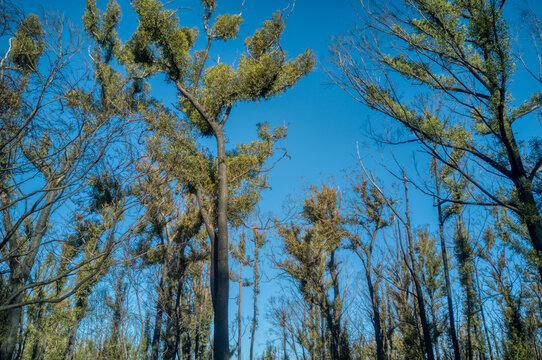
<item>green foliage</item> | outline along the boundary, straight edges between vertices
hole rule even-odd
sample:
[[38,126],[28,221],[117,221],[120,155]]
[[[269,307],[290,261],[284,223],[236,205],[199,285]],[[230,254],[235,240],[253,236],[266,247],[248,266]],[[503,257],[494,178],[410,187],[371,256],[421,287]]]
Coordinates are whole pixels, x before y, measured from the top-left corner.
[[255,32],[253,36],[249,37],[245,40],[245,44],[247,45],[248,51],[251,57],[256,59],[260,58],[265,54],[270,52],[278,46],[280,37],[285,27],[280,11],[272,15],[272,19],[264,22],[263,27]]
[[92,194],[91,194],[93,201],[91,205],[91,210],[96,211],[100,211],[108,207],[114,207],[118,205],[124,196],[118,180],[107,173],[105,173],[100,176],[92,177],[89,182],[92,188]]
[[[139,25],[130,42],[129,46],[134,48],[134,60],[139,61],[144,61],[143,65],[154,65],[156,70],[166,72],[172,79],[182,78],[185,74],[185,70],[187,66],[189,49],[194,45],[197,35],[197,31],[184,27],[178,27],[178,18],[174,11],[165,9],[161,2],[153,0],[135,0],[132,5],[140,20]],[[152,42],[157,46],[158,52],[153,54],[148,50]]]
[[96,6],[96,0],[88,0],[86,4],[86,10],[82,20],[83,25],[88,34],[96,44],[96,46],[92,54],[95,63],[103,56],[104,62],[107,63],[114,57],[119,56],[121,41],[117,38],[118,34],[116,29],[120,23],[121,11],[120,7],[116,1],[112,0],[108,2],[106,11],[102,13]]
[[337,265],[336,254],[347,234],[344,226],[346,222],[340,212],[340,205],[337,191],[323,184],[321,190],[311,186],[311,196],[304,201],[302,216],[309,226],[303,233],[300,227],[295,225],[283,226],[276,224],[278,233],[283,240],[286,253],[286,257],[279,265],[284,271],[296,281],[303,299],[312,310],[316,311],[312,321],[325,324],[326,337],[314,334],[310,338],[314,341],[322,341],[322,353],[328,353],[332,357],[339,356],[344,359],[350,359],[350,346],[347,332],[340,320],[343,309],[343,295],[339,286],[338,275],[340,271]]
[[239,30],[239,26],[242,24],[243,20],[240,15],[236,15],[225,14],[217,17],[214,24],[214,36],[219,39],[224,40],[234,39],[237,37]]
[[486,355],[485,342],[484,337],[481,332],[481,320],[480,316],[481,302],[479,294],[476,290],[475,275],[475,254],[471,244],[469,236],[461,217],[458,217],[455,227],[454,242],[455,240],[455,253],[458,263],[459,277],[463,292],[463,311],[466,318],[466,331],[467,351],[471,354],[477,353]]
[[418,233],[418,239],[415,250],[418,255],[418,259],[420,263],[420,269],[423,275],[425,285],[428,291],[440,298],[443,294],[444,279],[441,275],[443,271],[442,268],[442,258],[436,247],[436,240],[434,237],[430,237],[426,231]]
[[405,262],[401,261],[394,270],[394,286],[388,289],[388,296],[391,298],[393,322],[390,326],[397,326],[397,331],[393,333],[393,340],[398,353],[408,359],[424,359],[424,353],[421,336],[419,328],[419,319],[415,312],[416,304],[411,291],[401,291],[401,289],[408,289],[412,287],[412,280]]
[[302,217],[312,226],[303,234],[299,227],[293,225],[285,227],[279,226],[278,231],[284,242],[287,253],[292,258],[287,258],[283,263],[284,270],[292,276],[299,282],[302,294],[311,302],[324,295],[331,288],[331,281],[325,280],[327,263],[332,252],[342,245],[342,240],[347,235],[343,227],[343,219],[339,212],[337,194],[335,190],[324,185],[320,191],[314,187],[310,188],[313,196],[304,201]]
[[10,54],[11,61],[25,71],[34,71],[41,56],[45,48],[43,40],[43,31],[42,24],[38,16],[34,14],[30,14],[22,21],[18,25],[15,35],[11,44],[12,48]]

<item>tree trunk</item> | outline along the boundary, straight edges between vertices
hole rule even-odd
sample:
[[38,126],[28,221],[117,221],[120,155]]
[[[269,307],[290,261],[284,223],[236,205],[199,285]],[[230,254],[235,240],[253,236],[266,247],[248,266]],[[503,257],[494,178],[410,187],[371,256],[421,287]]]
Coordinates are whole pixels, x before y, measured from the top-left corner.
[[[182,313],[181,307],[182,303],[183,283],[185,270],[187,265],[185,255],[185,244],[181,244],[178,251],[178,257],[172,267],[172,271],[168,274],[168,304],[167,311],[168,319],[166,327],[166,331],[165,342],[166,346],[163,359],[166,360],[175,360],[180,344]],[[176,281],[176,289],[172,286]]]
[[[62,192],[56,191],[49,191],[45,199],[44,206],[36,222],[35,228],[29,240],[28,250],[25,256],[16,261],[17,256],[13,256],[13,260],[9,262],[11,274],[9,280],[8,287],[12,293],[17,293],[18,295],[8,303],[4,303],[4,299],[0,299],[0,305],[5,305],[22,303],[24,300],[25,291],[21,291],[28,280],[43,237],[47,229],[47,224],[52,208],[53,203],[56,201],[56,195]],[[17,335],[22,322],[22,307],[19,307],[4,311],[4,315],[0,313],[0,317],[3,321],[3,327],[2,342],[0,345],[0,359],[11,360],[15,354],[15,349],[17,342]],[[15,244],[12,246],[18,247],[18,241],[14,240]],[[5,216],[9,209],[6,209],[3,215]],[[10,247],[10,252],[17,249]],[[10,293],[6,294],[9,298]]]
[[[171,247],[173,239],[169,236],[169,232],[166,232],[166,245],[164,257],[164,263],[162,267],[159,287],[157,291],[158,293],[156,307],[155,324],[153,334],[151,349],[151,355],[149,360],[157,360],[160,344],[164,307],[167,300],[164,295],[166,294],[166,282],[168,275]],[[169,225],[170,224],[166,223],[166,230]]]
[[539,276],[539,281],[542,282],[542,217],[536,203],[532,190],[533,184],[524,176],[520,176],[519,178],[513,180],[518,191],[519,199],[521,203],[520,218],[527,228],[531,242],[535,251]]
[[79,313],[76,315],[76,319],[70,331],[68,342],[65,353],[64,359],[67,360],[71,360],[74,358],[74,354],[76,339],[77,334],[80,322],[84,316],[83,317],[84,311],[82,308],[79,308],[80,314]]
[[455,318],[454,314],[452,293],[447,252],[447,248],[445,243],[444,228],[444,222],[440,197],[440,182],[438,179],[437,169],[435,164],[434,170],[437,201],[438,218],[439,234],[445,281],[448,313],[450,330],[449,328],[454,354],[454,360],[461,360],[461,355],[455,325]]
[[[39,360],[43,358],[43,354],[47,343],[47,335],[44,331],[44,324],[43,311],[44,304],[39,304],[36,311],[37,315],[37,319],[35,323],[36,329],[36,333],[34,342],[32,346],[30,360]],[[16,359],[21,357],[22,353],[23,354],[24,348],[23,351],[19,350]],[[26,342],[26,337],[29,335],[26,335],[24,342]]]
[[[381,326],[380,305],[378,298],[378,293],[376,295],[371,276],[371,271],[368,267],[366,270],[366,278],[371,304],[373,315],[373,324],[375,336],[377,355],[377,360],[385,360],[385,355],[383,339],[384,338]],[[368,266],[370,266],[370,262],[368,262]]]
[[[330,307],[328,303],[326,309],[328,313],[327,320],[328,326],[331,336],[330,353],[332,360],[339,360],[340,350],[340,314],[339,303],[340,299],[338,279],[336,269],[336,265],[334,259],[335,251],[332,251],[330,257],[329,268],[331,276],[333,292],[334,297]],[[326,297],[325,292],[322,296]]]
[[151,349],[151,353],[150,360],[158,360],[158,355],[161,333],[162,323],[163,311],[162,304],[157,300],[156,309],[155,324],[154,328]]
[[456,256],[458,260],[459,268],[460,281],[463,288],[465,301],[464,308],[465,308],[467,341],[466,356],[467,359],[474,359],[476,352],[483,354],[480,358],[485,358],[485,353],[483,334],[479,331],[478,326],[480,322],[481,301],[475,287],[475,262],[473,256],[474,251],[471,247],[469,237],[462,218],[461,212],[457,213],[456,228]]
[[[436,313],[434,297],[432,293],[429,293],[430,306],[431,314],[433,321],[435,323],[437,318]],[[439,360],[441,359],[439,350],[438,345],[438,337],[435,337],[434,342],[435,351],[436,359]]]
[[[3,316],[1,316],[3,324],[2,325],[3,331],[2,338],[2,342],[0,345],[0,359],[12,360],[15,354],[15,350],[17,343],[17,337],[21,323],[22,311],[22,306],[17,308],[11,309],[4,312]],[[23,295],[22,293],[14,299],[13,302],[18,303],[23,301]],[[19,289],[19,287],[15,287],[15,289]],[[24,283],[19,286],[24,286]]]
[[[175,342],[177,325],[178,327],[176,316],[171,316],[167,317],[166,330],[164,338],[165,347],[163,357],[164,360],[174,360],[176,356],[177,350],[177,345]],[[172,308],[171,304],[170,305]]]
[[228,197],[228,184],[226,160],[225,141],[223,131],[220,129],[215,131],[215,135],[217,143],[218,175],[218,197],[217,222],[218,232],[215,239],[212,263],[213,289],[214,327],[214,360],[229,360],[229,329],[228,312],[229,290],[229,257],[228,242],[229,244],[227,217]]
[[[490,360],[494,360],[493,351],[491,343],[491,337],[490,337],[484,312],[484,308],[482,305],[480,308],[480,312],[485,335],[488,347]],[[476,268],[475,270],[475,274],[477,286],[477,289],[478,293],[481,293],[480,282],[479,284],[478,272]]]
[[255,339],[255,333],[257,325],[257,316],[258,312],[257,303],[257,298],[259,291],[259,274],[258,270],[259,260],[259,249],[257,244],[255,249],[254,270],[254,279],[253,302],[253,312],[251,326],[251,332],[250,349],[249,360],[253,360],[254,345]]
[[243,264],[241,259],[240,264],[239,282],[238,297],[238,359],[242,359],[241,354],[242,356],[242,349],[241,351],[242,341],[242,319],[241,315],[242,305],[242,290],[243,282],[242,278],[243,270]]
[[539,281],[542,282],[542,217],[533,193],[533,185],[531,177],[535,174],[529,175],[526,171],[514,134],[511,124],[506,116],[505,103],[506,105],[506,92],[504,87],[500,89],[499,118],[499,128],[501,135],[503,144],[507,152],[508,160],[510,167],[510,178],[517,190],[520,203],[517,204],[518,210],[518,214],[522,222],[526,225],[532,245],[535,251],[539,276]]
[[372,253],[376,236],[376,229],[375,232],[369,234],[371,241],[366,253],[366,263],[363,259],[362,253],[357,248],[355,251],[359,258],[361,259],[365,266],[366,279],[371,305],[372,313],[372,319],[376,345],[377,355],[377,360],[386,360],[384,345],[384,334],[382,328],[380,309],[380,300],[372,279]]
[[407,231],[408,249],[411,261],[411,273],[415,288],[416,296],[423,335],[423,341],[428,360],[435,360],[432,343],[430,328],[425,309],[425,303],[418,273],[418,269],[414,252],[413,237],[410,222],[408,187],[406,176],[403,175],[405,192],[406,214],[406,222],[405,226]]

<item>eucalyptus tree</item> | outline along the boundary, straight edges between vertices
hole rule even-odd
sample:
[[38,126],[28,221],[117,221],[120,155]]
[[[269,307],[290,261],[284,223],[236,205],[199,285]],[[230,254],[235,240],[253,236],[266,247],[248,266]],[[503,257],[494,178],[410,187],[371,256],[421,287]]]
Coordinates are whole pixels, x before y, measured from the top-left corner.
[[345,228],[346,221],[340,213],[340,200],[336,190],[323,185],[321,191],[313,186],[311,196],[304,203],[302,216],[309,226],[303,231],[298,225],[278,226],[278,232],[284,242],[286,257],[279,265],[285,272],[295,280],[305,302],[317,308],[325,325],[326,335],[324,339],[325,345],[322,356],[328,356],[332,359],[349,359],[351,356],[345,319],[343,318],[345,293],[340,287],[338,260],[337,253],[347,235]]
[[[136,71],[135,77],[144,78],[162,74],[181,100],[170,111],[181,113],[198,139],[211,136],[216,142],[215,151],[205,151],[202,145],[196,146],[199,155],[189,149],[182,161],[191,161],[195,172],[208,174],[187,185],[196,195],[204,225],[211,243],[211,288],[214,312],[214,359],[229,359],[228,313],[229,281],[228,221],[233,208],[232,197],[235,191],[232,187],[237,179],[239,192],[246,182],[235,177],[258,179],[265,159],[272,155],[270,145],[285,134],[282,128],[273,133],[266,127],[260,127],[261,142],[255,142],[230,151],[226,149],[226,125],[235,105],[241,102],[266,100],[285,91],[310,72],[314,63],[312,52],[308,50],[290,61],[279,43],[285,27],[284,19],[281,13],[275,13],[270,20],[264,22],[263,27],[245,40],[246,49],[240,57],[236,67],[223,63],[208,65],[212,44],[221,41],[229,41],[236,38],[242,21],[241,15],[215,15],[216,5],[215,0],[202,0],[202,33],[206,42],[202,49],[195,48],[198,31],[182,25],[176,11],[168,9],[166,5],[157,0],[136,0],[131,4],[139,18],[139,24],[129,41],[124,45],[122,62],[128,69]],[[93,25],[99,12],[94,1],[88,1],[85,22]],[[176,164],[170,163],[179,172],[183,172],[185,164],[180,161]]]
[[481,300],[475,286],[475,264],[474,251],[469,239],[469,235],[464,222],[460,215],[455,223],[455,232],[454,236],[456,256],[458,263],[459,278],[463,289],[464,301],[463,307],[465,316],[466,350],[465,359],[471,359],[475,358],[475,352],[480,357],[486,357],[485,343],[481,325]]
[[[424,286],[424,291],[427,296],[428,302],[428,312],[431,316],[431,334],[435,349],[435,355],[437,359],[442,358],[441,353],[441,349],[446,352],[447,347],[442,338],[442,329],[444,324],[440,320],[441,301],[444,290],[444,279],[442,275],[442,259],[436,247],[436,239],[430,235],[427,230],[419,230],[417,233],[416,252],[420,265],[421,277],[421,281]],[[439,345],[439,339],[442,340]]]
[[362,234],[350,235],[350,245],[347,247],[352,250],[362,262],[365,273],[365,278],[370,301],[371,311],[371,320],[374,330],[376,346],[376,360],[383,360],[387,358],[385,343],[386,339],[384,325],[385,323],[381,316],[381,310],[382,306],[379,286],[381,281],[380,271],[379,267],[383,265],[375,262],[374,253],[377,237],[380,232],[391,225],[392,221],[390,217],[387,213],[387,205],[385,200],[375,186],[371,186],[366,179],[353,184],[353,197],[351,204],[351,212],[349,221],[354,225],[358,226],[363,230]]
[[[533,92],[523,99],[523,95],[516,95],[517,101],[513,100],[513,82],[523,78],[518,74],[510,21],[504,16],[508,7],[514,5],[504,0],[457,1],[439,0],[402,0],[395,2],[383,2],[371,1],[363,4],[366,16],[362,18],[363,25],[350,37],[344,37],[335,43],[332,50],[337,71],[334,77],[336,83],[361,102],[392,119],[406,128],[414,141],[439,161],[455,170],[476,189],[475,197],[466,202],[502,207],[513,213],[526,230],[531,250],[527,257],[542,276],[542,206],[540,196],[542,158],[539,131],[533,131],[523,139],[531,146],[524,146],[517,133],[520,123],[529,122],[542,103],[540,92]],[[403,94],[400,84],[412,84],[407,97]],[[466,160],[457,163],[456,154],[461,152]],[[535,30],[535,37],[540,38],[540,32]]]
[[[520,359],[538,358],[542,352],[540,340],[540,287],[535,275],[527,268],[516,263],[518,251],[513,238],[514,234],[507,227],[519,225],[505,211],[493,212],[496,223],[495,227],[491,226],[486,229],[482,237],[484,250],[472,249],[472,253],[480,260],[488,264],[486,274],[475,268],[475,283],[478,297],[484,300],[491,296],[497,299],[497,303],[485,306],[483,301],[479,307],[480,312],[475,315],[475,320],[481,321],[487,342],[487,348],[491,358]],[[491,324],[491,308],[494,304],[500,312],[497,324]],[[483,279],[485,274],[487,288],[480,288],[479,279]]]

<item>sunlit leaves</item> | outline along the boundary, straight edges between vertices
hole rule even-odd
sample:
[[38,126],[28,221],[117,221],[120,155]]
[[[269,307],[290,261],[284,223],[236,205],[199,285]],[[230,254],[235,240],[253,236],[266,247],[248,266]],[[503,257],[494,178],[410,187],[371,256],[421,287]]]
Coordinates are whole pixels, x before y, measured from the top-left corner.
[[236,14],[237,15],[225,14],[217,17],[214,24],[214,36],[218,39],[225,40],[234,39],[237,37],[239,30],[239,26],[242,24],[243,20],[241,16]]

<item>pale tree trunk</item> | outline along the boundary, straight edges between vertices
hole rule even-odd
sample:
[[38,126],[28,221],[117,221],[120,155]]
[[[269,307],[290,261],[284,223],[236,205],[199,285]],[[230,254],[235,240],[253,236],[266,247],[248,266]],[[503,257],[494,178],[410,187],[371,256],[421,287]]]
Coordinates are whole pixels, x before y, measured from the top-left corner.
[[381,325],[380,307],[380,303],[378,299],[378,295],[375,290],[372,279],[371,275],[370,262],[369,258],[366,270],[366,277],[367,285],[369,293],[373,315],[373,325],[374,329],[377,354],[377,360],[385,360],[384,339],[383,333]]
[[377,230],[373,232],[369,232],[370,239],[370,243],[366,252],[365,258],[358,247],[354,251],[363,263],[365,270],[367,287],[369,294],[372,312],[372,319],[376,345],[377,356],[377,360],[386,360],[386,352],[384,346],[384,335],[382,327],[382,323],[380,309],[380,301],[377,289],[375,289],[375,285],[372,278],[372,254],[375,241],[376,240]]
[[165,260],[162,270],[158,291],[158,296],[156,304],[156,308],[155,323],[153,331],[153,335],[151,347],[151,353],[150,360],[157,360],[158,356],[161,334],[162,330],[163,312],[165,304],[166,281],[167,264],[167,260]]
[[[487,323],[485,317],[484,308],[481,304],[480,310],[481,318],[488,347],[489,354],[490,358],[490,360],[494,360],[493,349],[491,342],[491,339],[487,325]],[[481,289],[479,281],[478,273],[478,269],[476,267],[475,270],[475,274],[477,285],[477,290],[480,295],[481,293]]]

